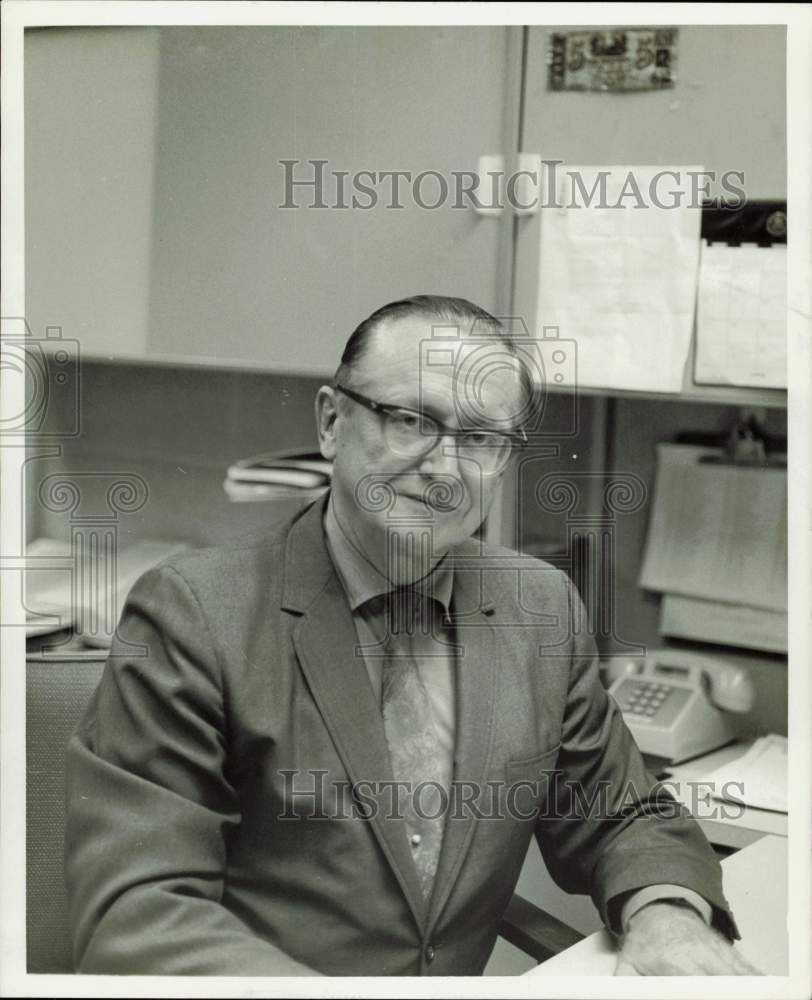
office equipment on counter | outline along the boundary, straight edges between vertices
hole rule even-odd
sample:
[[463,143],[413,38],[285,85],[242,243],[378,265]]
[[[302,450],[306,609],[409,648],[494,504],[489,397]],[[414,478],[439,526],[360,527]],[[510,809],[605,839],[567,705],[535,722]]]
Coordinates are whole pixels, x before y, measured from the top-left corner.
[[624,718],[643,755],[675,763],[699,755],[733,740],[738,733],[733,715],[747,712],[753,707],[754,691],[749,677],[743,669],[723,657],[712,657],[682,650],[662,650],[651,653],[643,662],[622,657],[612,658],[621,662],[605,664],[608,673],[617,675],[608,689],[623,713]]
[[723,464],[747,467],[787,469],[787,436],[770,435],[752,412],[742,410],[741,416],[731,424],[728,431],[715,434],[690,432],[680,432],[676,438],[675,444],[701,446],[712,450],[700,456],[699,461],[710,464]]
[[788,650],[787,616],[785,612],[666,593],[662,596],[659,625],[659,634],[672,638],[694,640],[744,648],[771,653],[786,654]]
[[[781,465],[759,465],[733,462],[723,450],[690,445],[659,444],[658,464],[654,499],[640,578],[641,587],[665,593],[662,630],[665,634],[750,648],[755,618],[766,611],[769,630],[751,648],[775,650],[782,646],[787,606],[787,472]],[[701,609],[694,623],[690,621],[690,602],[709,601],[713,608]],[[749,627],[741,628],[736,624],[746,620],[750,609],[756,609]],[[678,598],[676,604],[670,602],[672,594]]]
[[[702,209],[691,206],[690,177],[702,167],[675,167],[671,171],[651,166],[618,167],[570,166],[555,172],[556,205],[545,210],[541,222],[536,328],[558,327],[568,343],[567,351],[573,355],[577,344],[577,386],[680,393],[693,333]],[[673,197],[677,207],[646,203],[646,211],[634,211],[635,198],[629,177],[646,193],[665,175],[670,177],[668,201]]]
[[225,491],[231,500],[237,502],[259,501],[296,496],[302,499],[312,499],[320,495],[330,484],[332,476],[332,464],[318,453],[296,449],[265,453],[237,461],[228,468],[223,485]]
[[[102,567],[94,563],[92,555],[75,550],[73,542],[41,537],[26,546],[25,585],[26,637],[45,635],[75,627],[85,645],[108,647],[113,635],[89,626],[96,618],[95,611],[99,604],[114,606],[120,611],[131,587],[142,574],[171,555],[189,547],[185,542],[156,539],[146,539],[121,548]],[[114,571],[115,580],[108,575]]]

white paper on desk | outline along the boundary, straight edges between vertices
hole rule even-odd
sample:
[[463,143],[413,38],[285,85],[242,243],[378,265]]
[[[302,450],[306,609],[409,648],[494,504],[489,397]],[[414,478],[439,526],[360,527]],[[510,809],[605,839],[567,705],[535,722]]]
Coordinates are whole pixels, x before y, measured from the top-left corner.
[[713,771],[709,776],[713,783],[712,796],[717,799],[742,802],[751,807],[788,813],[787,778],[787,737],[772,734],[757,740],[743,756]]
[[695,379],[696,383],[787,388],[787,337],[786,310],[787,254],[785,245],[761,247],[751,243],[735,247],[702,241],[697,312],[697,341],[695,363]]
[[41,536],[29,543],[26,548],[25,596],[24,605],[26,612],[26,632],[28,636],[44,634],[72,626],[74,619],[71,603],[73,569],[71,543]]
[[[26,547],[25,604],[27,619],[26,631],[28,636],[48,633],[86,619],[93,595],[79,589],[72,543],[48,538],[38,538]],[[115,557],[115,587],[105,589],[105,600],[114,601],[119,613],[129,591],[138,578],[150,568],[169,556],[188,547],[186,542],[146,539],[123,548]],[[96,645],[108,645],[111,637],[103,633],[97,634],[83,634],[84,642]]]
[[654,501],[639,584],[648,589],[783,612],[787,609],[787,470],[776,468],[757,468],[699,462],[702,455],[714,455],[714,450],[662,443],[658,448],[658,461]]
[[[670,175],[667,197],[653,178],[665,168],[639,167],[570,167],[557,174],[557,205],[577,207],[546,207],[542,213],[537,328],[557,326],[562,340],[574,338],[577,345],[577,385],[585,386],[680,392],[693,330],[698,265],[701,210],[697,208],[658,208],[649,195],[651,184],[661,204],[669,204],[681,191],[681,205],[691,204],[689,171],[702,170],[698,167],[673,168],[678,181]],[[645,207],[636,207],[637,197],[629,195],[628,176],[633,175]],[[601,198],[600,173],[606,173],[606,198]],[[576,186],[570,174],[581,177],[587,197]],[[594,198],[588,195],[598,183]]]

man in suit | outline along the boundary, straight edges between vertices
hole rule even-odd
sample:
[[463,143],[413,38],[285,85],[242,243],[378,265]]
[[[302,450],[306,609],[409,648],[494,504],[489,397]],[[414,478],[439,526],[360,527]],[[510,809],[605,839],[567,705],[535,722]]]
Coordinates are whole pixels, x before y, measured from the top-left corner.
[[[101,686],[69,747],[66,867],[77,967],[81,972],[249,975],[466,975],[482,973],[533,834],[555,879],[568,891],[588,893],[622,943],[618,971],[646,974],[746,973],[751,970],[728,943],[737,933],[722,892],[719,866],[697,826],[651,780],[617,709],[600,685],[594,641],[575,626],[582,613],[577,593],[560,570],[475,539],[518,439],[531,390],[517,350],[495,319],[466,300],[421,296],[388,305],[363,322],[348,341],[334,385],[321,387],[316,404],[320,448],[335,465],[331,492],[281,529],[239,545],[184,554],[147,573],[131,591]],[[476,387],[465,381],[464,347],[493,348]],[[460,356],[431,354],[424,348],[437,327],[455,329]]]

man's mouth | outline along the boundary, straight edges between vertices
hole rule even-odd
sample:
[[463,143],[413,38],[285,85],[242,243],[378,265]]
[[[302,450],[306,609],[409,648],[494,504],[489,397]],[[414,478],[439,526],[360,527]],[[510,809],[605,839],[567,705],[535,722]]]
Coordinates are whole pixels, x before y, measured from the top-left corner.
[[398,495],[419,504],[423,507],[439,513],[451,513],[461,507],[463,497],[462,490],[450,490],[447,484],[436,484],[427,487],[420,493],[401,491]]

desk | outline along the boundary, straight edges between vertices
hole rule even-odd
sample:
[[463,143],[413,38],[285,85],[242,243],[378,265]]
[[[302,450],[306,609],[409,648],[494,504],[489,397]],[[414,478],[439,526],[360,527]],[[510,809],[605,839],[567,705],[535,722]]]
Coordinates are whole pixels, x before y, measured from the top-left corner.
[[[788,975],[787,896],[787,839],[778,836],[768,835],[722,861],[724,891],[733,911],[742,937],[736,946],[745,958],[765,974],[783,976]],[[607,930],[600,930],[527,973],[528,976],[613,976],[616,960],[616,948],[612,937]],[[763,872],[769,872],[769,879],[763,877]]]

